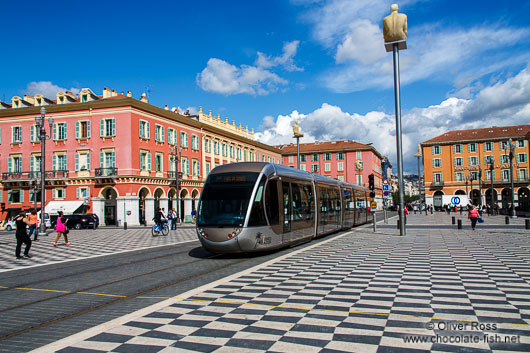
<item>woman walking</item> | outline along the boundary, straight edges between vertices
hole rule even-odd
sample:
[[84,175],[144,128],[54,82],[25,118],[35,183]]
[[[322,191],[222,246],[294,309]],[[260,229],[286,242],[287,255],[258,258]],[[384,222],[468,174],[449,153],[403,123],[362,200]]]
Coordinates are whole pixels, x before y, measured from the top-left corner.
[[30,215],[28,216],[29,220],[29,233],[28,235],[31,239],[32,234],[34,234],[34,238],[33,241],[38,241],[38,233],[37,228],[38,222],[37,211],[34,209],[32,209]]
[[16,236],[17,242],[15,254],[17,259],[24,259],[20,255],[22,243],[25,243],[24,258],[30,258],[32,257],[29,253],[30,248],[32,243],[31,239],[28,235],[26,229],[26,225],[29,225],[30,223],[29,219],[25,216],[25,212],[20,212],[18,216],[15,218],[16,228]]
[[468,212],[468,218],[470,219],[471,223],[472,229],[475,230],[476,225],[479,215],[477,208],[476,209],[475,205],[471,205],[471,206]]
[[57,241],[60,239],[61,235],[64,236],[66,246],[72,245],[71,244],[68,240],[66,224],[69,220],[64,217],[63,216],[63,212],[59,210],[59,216],[57,219],[56,223],[56,227],[57,235],[53,244],[53,246],[57,247]]

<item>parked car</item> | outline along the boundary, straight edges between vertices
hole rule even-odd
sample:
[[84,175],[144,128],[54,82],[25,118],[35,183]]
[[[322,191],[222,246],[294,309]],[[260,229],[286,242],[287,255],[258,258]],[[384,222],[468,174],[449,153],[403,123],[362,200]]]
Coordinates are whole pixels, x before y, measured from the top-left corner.
[[99,226],[99,219],[97,215],[93,214],[72,214],[70,215],[64,215],[65,218],[68,219],[67,225],[69,229],[96,228]]
[[[7,231],[11,231],[16,229],[16,224],[14,220],[12,219],[13,220],[6,221],[3,225],[3,229]],[[51,226],[50,218],[48,214],[49,213],[45,213],[45,225],[48,230]],[[26,216],[29,216],[30,212],[26,213]],[[39,210],[38,217],[40,217],[40,212]],[[29,226],[26,227],[29,228]]]
[[9,220],[5,222],[3,226],[4,230],[8,231],[12,231],[12,230],[16,229],[16,224],[14,220]]

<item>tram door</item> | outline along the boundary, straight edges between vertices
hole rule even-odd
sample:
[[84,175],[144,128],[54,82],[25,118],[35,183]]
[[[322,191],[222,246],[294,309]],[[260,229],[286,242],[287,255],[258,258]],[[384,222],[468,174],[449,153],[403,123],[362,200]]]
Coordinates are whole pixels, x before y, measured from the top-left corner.
[[283,210],[283,234],[291,232],[291,201],[290,188],[290,184],[285,182],[282,182],[282,188]]

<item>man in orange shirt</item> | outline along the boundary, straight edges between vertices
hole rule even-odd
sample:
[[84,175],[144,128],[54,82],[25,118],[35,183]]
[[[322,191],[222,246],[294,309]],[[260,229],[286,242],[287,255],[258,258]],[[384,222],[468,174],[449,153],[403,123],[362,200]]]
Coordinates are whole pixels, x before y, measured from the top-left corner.
[[29,231],[28,236],[31,238],[32,233],[34,233],[34,241],[38,241],[37,236],[38,238],[38,233],[37,228],[38,222],[37,211],[34,209],[32,209],[30,214],[28,218],[29,218]]

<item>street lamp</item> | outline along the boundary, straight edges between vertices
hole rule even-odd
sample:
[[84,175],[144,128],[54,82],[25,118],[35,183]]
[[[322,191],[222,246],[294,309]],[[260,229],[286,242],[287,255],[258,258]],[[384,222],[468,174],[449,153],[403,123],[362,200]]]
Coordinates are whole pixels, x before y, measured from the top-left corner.
[[180,219],[179,206],[179,162],[181,158],[182,147],[178,147],[178,153],[177,155],[177,150],[175,147],[171,147],[171,151],[170,155],[174,158],[175,164],[175,171],[176,191],[176,210],[178,219]]
[[299,142],[300,138],[304,136],[304,134],[300,132],[300,130],[297,119],[295,122],[292,127],[293,131],[293,138],[296,138],[297,144],[297,169],[300,169],[300,155]]
[[413,156],[418,158],[418,186],[419,200],[421,204],[421,184],[420,165],[420,160],[422,156],[421,146],[419,144],[418,146],[418,152]]
[[491,189],[491,203],[490,210],[491,208],[490,214],[492,215],[496,214],[494,212],[494,199],[493,180],[494,162],[494,158],[495,157],[491,156],[488,158],[490,175]]
[[509,140],[509,145],[510,151],[509,155],[510,163],[510,169],[511,189],[511,203],[512,211],[511,218],[516,218],[515,208],[514,199],[514,188],[513,167],[513,161],[515,145],[511,143],[513,142],[511,137]]
[[481,190],[482,186],[481,182],[482,174],[482,169],[480,165],[479,166],[478,180],[479,184],[479,205],[482,206],[482,194]]
[[51,135],[53,127],[54,119],[51,117],[48,118],[48,122],[50,129],[50,135],[46,135],[45,125],[46,117],[46,109],[43,107],[41,107],[40,116],[36,116],[35,119],[36,125],[39,130],[39,134],[41,143],[41,162],[40,166],[41,180],[41,205],[40,226],[39,235],[46,235],[45,220],[45,204],[46,200],[45,181],[45,141],[51,138]]

